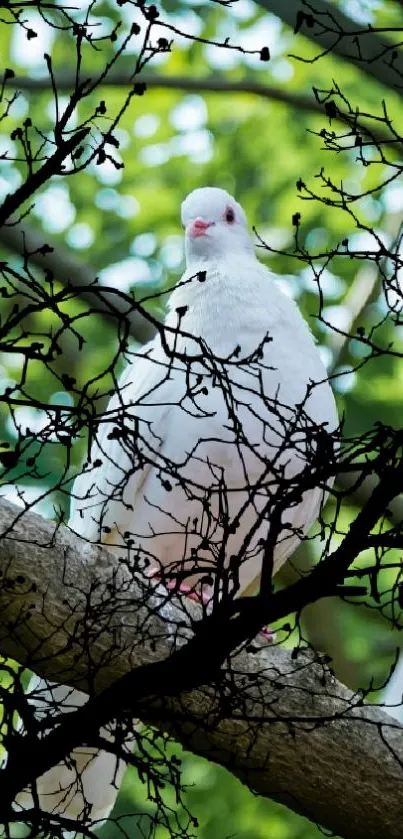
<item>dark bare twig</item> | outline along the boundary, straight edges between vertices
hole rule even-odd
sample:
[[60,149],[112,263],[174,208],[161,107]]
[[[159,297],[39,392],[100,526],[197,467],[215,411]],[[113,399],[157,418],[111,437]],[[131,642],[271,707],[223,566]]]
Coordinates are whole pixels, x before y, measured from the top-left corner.
[[[285,3],[280,0],[257,0],[258,5],[281,19],[293,29],[313,41],[320,49],[315,59],[308,59],[315,61],[328,54],[336,54],[344,61],[350,62],[363,72],[387,87],[401,94],[403,89],[403,57],[399,44],[387,39],[387,33],[382,29],[358,24],[333,4],[324,0],[289,0]],[[303,60],[301,53],[296,49],[296,57]],[[393,34],[396,30],[391,29],[388,33]]]
[[0,228],[7,223],[10,219],[19,209],[52,175],[63,174],[64,162],[84,140],[88,135],[88,129],[77,131],[74,135],[59,143],[55,151],[43,164],[34,171],[29,174],[25,181],[16,189],[14,193],[10,193],[5,199],[0,209]]
[[[94,292],[89,291],[89,287],[95,283],[96,277],[96,272],[89,264],[79,260],[59,245],[44,249],[45,235],[25,221],[13,226],[3,226],[0,230],[0,242],[8,249],[28,258],[30,264],[37,266],[40,270],[50,271],[58,281],[75,289],[82,299],[92,307],[96,304],[98,310],[103,313],[103,316],[116,325],[116,315],[112,316],[111,309],[98,291],[102,287],[98,285],[94,287]],[[139,342],[144,343],[154,335],[155,331],[151,323],[138,312],[130,309],[126,302],[116,295],[114,301],[115,311],[128,318],[132,334]],[[46,235],[46,242],[50,241]]]

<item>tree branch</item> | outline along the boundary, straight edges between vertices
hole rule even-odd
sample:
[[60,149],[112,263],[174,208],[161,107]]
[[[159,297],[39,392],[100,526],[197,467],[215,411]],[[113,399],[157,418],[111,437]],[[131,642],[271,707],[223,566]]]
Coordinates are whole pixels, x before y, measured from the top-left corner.
[[[348,322],[342,332],[335,331],[330,333],[328,340],[328,346],[333,355],[332,362],[329,373],[334,373],[337,368],[349,359],[349,350],[352,337],[356,336],[357,327],[361,325],[365,319],[368,308],[376,298],[382,286],[382,280],[387,272],[387,258],[383,257],[379,264],[375,262],[362,265],[355,277],[343,300],[343,305],[348,313]],[[383,230],[392,240],[391,251],[399,249],[402,235],[402,212],[396,212],[387,216],[383,224]]]
[[64,160],[76,149],[89,133],[89,129],[85,128],[78,131],[66,140],[60,141],[53,154],[36,171],[29,174],[26,179],[14,192],[7,195],[0,207],[0,229],[20,207],[27,200],[45,183],[54,175],[62,174]]
[[304,0],[256,0],[257,4],[276,16],[319,46],[322,53],[330,53],[338,55],[345,61],[350,62],[371,77],[402,95],[403,65],[403,58],[399,49],[400,43],[394,43],[386,38],[383,33],[378,33],[348,17],[332,3],[321,0],[313,0],[309,3]]
[[[44,233],[34,228],[25,222],[21,222],[17,225],[0,227],[0,243],[23,256],[29,255],[29,264],[33,264],[42,270],[50,270],[57,281],[65,285],[69,284],[88,305],[93,308],[95,304],[104,317],[112,322],[116,328],[116,314],[112,314],[111,309],[107,302],[98,291],[102,290],[102,285],[94,285],[94,291],[89,291],[88,286],[94,284],[96,279],[96,271],[91,266],[72,257],[69,252],[58,245],[52,248],[51,252],[42,253],[41,249],[48,238]],[[140,315],[139,311],[130,311],[126,302],[117,295],[113,301],[113,310],[129,319],[132,334],[139,342],[143,343],[150,339],[155,332],[150,321]]]
[[[314,97],[292,92],[284,88],[260,83],[251,79],[234,80],[216,76],[193,77],[178,75],[159,75],[155,73],[143,73],[135,79],[137,83],[144,83],[148,89],[167,89],[208,93],[247,93],[268,100],[279,102],[299,111],[309,112],[326,116],[326,105]],[[365,136],[369,136],[374,142],[392,144],[394,148],[401,150],[401,143],[390,133],[384,133],[374,130],[373,125],[364,118],[359,122],[356,114],[350,114],[337,107],[337,112],[333,118],[350,126],[353,121],[355,131],[359,131]],[[49,76],[35,77],[15,76],[7,80],[8,87],[32,92],[50,90],[51,82]],[[129,63],[127,67],[113,70],[100,82],[100,87],[130,87],[133,83],[133,67]],[[54,73],[56,89],[60,92],[74,90],[75,76],[69,69]],[[91,77],[87,76],[86,82],[91,83]],[[0,86],[4,80],[0,75]]]
[[[295,93],[273,86],[246,79],[240,80],[232,80],[217,76],[192,77],[180,75],[168,75],[164,76],[153,73],[143,73],[136,78],[136,83],[144,83],[150,89],[167,89],[219,93],[226,92],[254,94],[264,98],[285,103],[299,110],[310,110],[316,112],[323,113],[323,108],[313,97]],[[15,76],[7,80],[7,86],[14,89],[22,89],[28,91],[37,91],[50,90],[50,76],[35,77]],[[112,70],[106,77],[101,80],[100,87],[129,87],[133,85],[133,69],[132,64],[128,63],[127,68]],[[70,91],[74,88],[75,76],[71,69],[55,72],[55,82],[58,91]]]
[[[198,688],[183,688],[190,675],[177,671],[177,682],[159,681],[159,691],[133,703],[141,718],[170,731],[189,748],[228,768],[259,793],[277,799],[347,839],[400,839],[403,810],[403,747],[400,728],[390,717],[374,707],[361,707],[363,701],[335,681],[322,662],[303,652],[294,657],[287,649],[266,647],[254,653],[241,651],[202,687],[205,674],[202,666]],[[0,543],[0,647],[4,653],[35,669],[42,676],[80,687],[99,695],[76,713],[67,715],[72,727],[94,711],[97,701],[107,707],[108,687],[137,666],[140,686],[145,673],[168,676],[172,663],[193,640],[192,623],[200,617],[200,608],[187,599],[181,602],[151,580],[146,580],[107,550],[87,543],[35,514],[3,501],[0,506],[0,530],[4,535]],[[21,760],[27,747],[22,737],[18,765],[27,766]]]
[[[360,472],[344,472],[337,475],[337,485],[341,487],[348,495],[349,500],[354,504],[360,507],[367,503],[368,499],[372,494],[379,482],[377,477],[373,475],[367,476],[362,483],[358,483],[360,476]],[[403,495],[398,495],[388,503],[388,519],[394,524],[400,524],[403,520]]]
[[[323,113],[323,108],[313,97],[291,92],[272,85],[262,84],[251,79],[234,80],[216,76],[190,77],[176,74],[163,76],[155,73],[143,73],[135,79],[137,83],[143,83],[150,89],[165,89],[220,93],[248,93],[290,105],[298,110],[305,110]],[[26,76],[15,76],[7,80],[7,86],[14,89],[37,92],[51,90],[51,84],[49,76],[30,77]],[[130,87],[133,83],[133,71],[130,63],[126,69],[114,69],[100,83],[100,87]],[[55,81],[58,92],[69,91],[74,87],[75,75],[70,69],[55,72]],[[4,82],[4,77],[0,76],[0,84]]]

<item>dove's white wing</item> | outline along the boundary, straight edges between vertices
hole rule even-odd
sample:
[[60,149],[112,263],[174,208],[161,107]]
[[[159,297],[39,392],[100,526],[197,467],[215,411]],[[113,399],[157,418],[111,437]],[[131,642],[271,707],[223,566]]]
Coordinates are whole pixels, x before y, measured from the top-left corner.
[[100,424],[99,432],[91,447],[91,459],[74,482],[69,525],[78,534],[91,541],[99,541],[111,545],[122,543],[123,532],[130,528],[130,522],[141,491],[158,457],[158,451],[164,440],[164,422],[170,407],[169,400],[174,397],[175,379],[169,371],[169,360],[163,353],[159,338],[155,338],[136,357],[119,379],[117,390],[110,402]]
[[[137,496],[153,467],[151,458],[144,468],[130,462],[130,448],[135,447],[136,415],[152,410],[152,425],[146,422],[141,428],[144,449],[156,447],[157,433],[163,435],[163,419],[170,406],[157,397],[160,387],[167,398],[174,385],[167,375],[168,361],[163,356],[158,338],[145,347],[120,378],[117,391],[110,402],[97,439],[91,448],[91,461],[75,480],[72,492],[72,507],[69,524],[72,529],[87,540],[114,544],[119,544],[122,520],[130,512],[116,495],[126,470],[130,475],[130,491],[135,505]],[[107,752],[83,747],[74,751],[65,762],[55,766],[36,781],[35,789],[40,805],[45,811],[65,814],[72,819],[79,819],[92,806],[91,816],[98,821],[104,819],[112,808],[126,765]],[[40,717],[53,706],[56,713],[72,711],[86,702],[89,696],[80,691],[40,679],[34,675],[29,686],[36,715]],[[25,809],[33,806],[32,790],[28,789],[16,797],[16,807]],[[127,445],[115,432],[124,431],[126,426],[130,440]],[[127,737],[125,741],[128,750],[134,738]],[[111,525],[108,533],[102,533],[102,526]],[[102,730],[102,735],[108,738],[108,731]]]

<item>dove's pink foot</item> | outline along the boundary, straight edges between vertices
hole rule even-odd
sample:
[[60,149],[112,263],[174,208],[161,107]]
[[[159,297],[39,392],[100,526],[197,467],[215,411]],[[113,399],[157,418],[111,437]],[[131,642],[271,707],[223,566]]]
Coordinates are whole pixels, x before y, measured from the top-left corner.
[[268,627],[264,627],[261,631],[260,629],[259,635],[263,637],[267,643],[273,643],[275,640],[276,633]]
[[[200,592],[197,591],[186,583],[184,581],[178,585],[177,580],[173,579],[162,580],[163,584],[169,590],[176,590],[184,594],[192,600],[199,603],[208,604],[211,598],[211,593],[206,591]],[[160,572],[157,568],[148,569],[148,576],[153,577],[161,578],[162,576]]]
[[[211,592],[205,591],[199,592],[183,581],[179,586],[175,579],[164,580],[163,583],[168,590],[176,590],[184,594],[192,600],[200,604],[207,605],[209,604],[211,597]],[[258,633],[263,637],[266,642],[272,644],[275,640],[275,632],[268,627],[265,627]],[[161,577],[161,574],[157,568],[153,568],[148,570],[148,575],[152,577]]]
[[[211,597],[211,593],[206,591],[198,592],[185,583],[183,582],[179,585],[178,590],[186,595],[194,601],[206,605],[210,602]],[[275,631],[265,626],[259,633],[268,644],[274,643],[276,635]],[[176,588],[177,584],[175,580],[171,580],[165,583],[166,587],[171,590]]]
[[[165,580],[163,583],[168,590],[176,590],[184,594],[192,600],[200,604],[207,605],[209,604],[211,597],[211,592],[205,591],[199,592],[183,581],[179,586],[175,579],[171,579],[169,580]],[[268,644],[275,642],[275,632],[268,627],[264,627],[259,633]],[[148,570],[148,575],[152,577],[161,577],[161,574],[157,568],[153,568]]]
[[175,580],[164,581],[164,585],[170,590],[175,590],[175,589],[184,594],[194,601],[206,605],[208,604],[211,598],[211,594],[204,592],[199,592],[187,584],[188,583],[182,582],[179,586]]

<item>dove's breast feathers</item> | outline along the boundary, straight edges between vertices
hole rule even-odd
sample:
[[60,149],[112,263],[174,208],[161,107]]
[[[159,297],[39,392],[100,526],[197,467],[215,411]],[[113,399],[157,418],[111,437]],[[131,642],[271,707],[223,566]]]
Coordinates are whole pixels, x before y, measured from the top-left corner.
[[[305,465],[303,435],[310,420],[333,430],[337,422],[332,392],[312,336],[293,301],[282,293],[267,270],[251,256],[209,266],[204,279],[205,265],[191,265],[171,297],[164,335],[172,355],[157,336],[124,373],[103,421],[97,445],[92,448],[92,463],[101,462],[76,481],[72,527],[90,538],[123,545],[128,538],[154,561],[194,569],[201,563],[214,571],[224,544],[227,558],[237,552],[281,480],[293,477]],[[276,566],[283,561],[297,543],[296,528],[306,530],[316,515],[322,493],[316,489],[305,494],[300,504],[293,506],[275,553]],[[246,549],[251,561],[242,561],[241,580],[245,586],[259,569],[257,545],[268,529],[267,519],[260,524]],[[260,345],[263,356],[247,361]],[[230,534],[228,524],[238,522]],[[316,382],[309,396],[306,389]]]
[[263,337],[266,333],[286,329],[297,332],[314,351],[313,355],[317,358],[317,352],[310,332],[295,303],[280,290],[273,275],[251,255],[242,256],[238,254],[233,260],[218,261],[207,266],[202,263],[190,265],[169,300],[169,311],[166,324],[175,328],[177,321],[176,308],[186,306],[187,311],[182,324],[182,329],[196,336],[201,334],[213,351],[230,353],[237,344],[242,344],[242,355],[246,354],[249,348],[253,350],[257,343],[256,336]]

